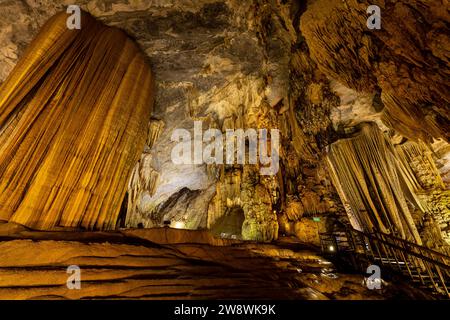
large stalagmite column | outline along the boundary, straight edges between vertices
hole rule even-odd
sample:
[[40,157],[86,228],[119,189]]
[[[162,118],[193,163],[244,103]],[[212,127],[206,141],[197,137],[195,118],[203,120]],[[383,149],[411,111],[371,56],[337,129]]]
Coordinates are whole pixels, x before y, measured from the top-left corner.
[[88,229],[114,229],[132,168],[138,160],[145,143],[147,126],[152,106],[153,89],[151,72],[145,56],[136,45],[120,30],[103,25],[86,13],[82,13],[81,30],[69,30],[66,25],[67,14],[61,12],[47,22],[10,75],[0,88],[0,220],[12,221],[31,228],[47,230],[57,227],[80,227]]

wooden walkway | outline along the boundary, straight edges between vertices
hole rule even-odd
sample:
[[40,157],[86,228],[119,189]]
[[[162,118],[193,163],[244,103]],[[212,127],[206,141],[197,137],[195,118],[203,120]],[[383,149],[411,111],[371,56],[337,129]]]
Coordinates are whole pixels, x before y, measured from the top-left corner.
[[361,268],[367,268],[368,261],[381,267],[386,267],[408,279],[419,288],[428,290],[438,298],[450,298],[450,257],[441,253],[394,236],[378,233],[368,234],[352,229],[345,231],[325,234],[321,234],[322,252],[328,252],[331,245],[335,249],[333,253],[345,252],[351,253]]

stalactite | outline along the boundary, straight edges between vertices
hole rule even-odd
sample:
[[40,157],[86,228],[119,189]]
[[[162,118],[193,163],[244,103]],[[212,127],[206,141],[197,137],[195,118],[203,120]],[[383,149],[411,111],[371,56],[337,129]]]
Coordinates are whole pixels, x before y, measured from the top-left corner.
[[157,139],[159,138],[164,128],[164,122],[161,120],[152,119],[148,124],[148,133],[147,144],[148,148],[152,148]]
[[332,181],[333,185],[334,185],[343,205],[347,214],[349,221],[353,228],[360,231],[364,231],[365,220],[361,218],[358,212],[354,212],[354,210],[350,201],[343,188],[343,185],[341,184],[336,172],[332,163],[330,163],[329,157],[327,157],[329,172],[330,170],[330,177]]
[[425,213],[423,220],[421,232],[423,239],[427,239],[427,246],[446,252],[450,250],[449,224],[450,218],[450,211],[448,207],[449,201],[450,190],[446,190],[445,185],[433,159],[432,152],[426,144],[419,140],[418,142],[410,141],[405,142],[396,146],[398,157],[404,171],[409,179],[405,179],[413,192],[413,196],[416,201],[420,203],[422,211]]
[[35,229],[51,229],[57,227],[80,227],[90,229],[111,229],[115,227],[129,176],[145,144],[145,132],[151,109],[153,92],[151,72],[144,55],[137,46],[120,30],[107,27],[83,11],[80,30],[69,30],[66,25],[67,16],[65,12],[56,15],[47,22],[10,75],[0,88],[0,126],[2,134],[0,140],[0,219],[22,224]]
[[[243,211],[245,218],[242,228],[242,237],[247,240],[270,241],[278,237],[278,227],[276,214],[273,209],[273,204],[279,200],[278,185],[278,176],[272,176],[264,177],[259,175],[259,165],[218,165],[219,176],[215,194],[208,206],[208,212],[207,227],[217,231],[215,224],[223,221],[224,216],[240,207]],[[273,110],[267,103],[261,101],[260,105],[251,104],[247,106],[239,106],[237,112],[223,120],[221,131],[224,132],[228,129],[242,129],[258,127],[265,128],[273,128],[275,121]],[[210,127],[216,127],[212,123]]]
[[138,225],[134,221],[137,217],[139,202],[140,197],[143,192],[147,192],[150,196],[154,194],[159,177],[159,173],[151,166],[152,158],[151,154],[145,154],[145,153],[141,155],[141,159],[134,168],[129,181],[128,188],[128,195],[127,212],[126,225]]
[[[153,157],[150,153],[144,152],[141,156],[140,160],[133,169],[128,185],[128,195],[126,223],[127,226],[136,226],[140,223],[139,206],[139,200],[143,193],[147,193],[151,196],[154,195],[159,177],[159,172],[152,167],[152,161]],[[156,120],[152,119],[148,124],[148,131],[146,144],[149,150],[161,134],[164,127],[164,122],[160,120]]]
[[314,155],[314,150],[312,150],[310,146],[307,142],[305,135],[297,121],[294,111],[294,104],[291,100],[289,103],[289,110],[287,111],[287,115],[286,119],[288,122],[288,126],[290,129],[290,136],[292,140],[292,145],[294,148],[298,157],[304,160],[311,161],[315,159]]
[[[375,2],[366,0],[318,0],[311,2],[300,20],[301,31],[306,40],[312,58],[317,64],[319,70],[349,87],[358,91],[372,93],[380,89],[383,105],[382,118],[384,123],[406,137],[430,142],[432,138],[442,138],[449,141],[450,115],[449,109],[450,93],[448,85],[448,53],[442,49],[449,47],[448,28],[449,10],[442,10],[444,2],[424,0],[387,0]],[[377,4],[382,11],[382,32],[369,32],[366,23],[368,5]]]
[[444,189],[445,187],[440,174],[432,157],[432,152],[425,143],[420,140],[418,142],[408,141],[402,144],[395,146],[400,160],[404,167],[410,168],[415,178],[411,177],[411,181],[414,181],[414,190],[418,191],[422,189],[426,190],[434,188],[440,188]]
[[208,213],[207,226],[209,228],[211,228],[217,220],[218,220],[226,213],[228,209],[237,206],[242,206],[241,191],[242,174],[241,170],[233,170],[226,174],[223,170],[220,179],[216,186],[216,193],[209,205]]
[[355,215],[359,226],[368,232],[379,231],[386,233],[392,233],[421,244],[421,240],[410,212],[408,208],[402,185],[403,176],[400,167],[401,161],[396,161],[398,157],[393,146],[374,123],[366,123],[361,125],[361,130],[352,137],[340,140],[332,144],[327,155],[330,171],[337,188],[343,196],[343,202],[348,203],[351,209],[350,215]]

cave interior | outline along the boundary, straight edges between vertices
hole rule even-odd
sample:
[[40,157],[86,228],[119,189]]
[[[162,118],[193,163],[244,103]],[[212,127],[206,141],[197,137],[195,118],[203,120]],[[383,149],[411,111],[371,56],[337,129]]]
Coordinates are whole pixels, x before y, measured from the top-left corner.
[[[78,0],[69,8],[65,0],[18,1],[1,0],[0,31],[0,299],[110,299],[268,299],[350,300],[355,299],[450,299],[450,14],[447,0],[215,0],[181,1]],[[72,265],[82,270],[81,289],[69,287],[66,269]],[[366,272],[374,265],[382,270],[382,278],[371,280]]]

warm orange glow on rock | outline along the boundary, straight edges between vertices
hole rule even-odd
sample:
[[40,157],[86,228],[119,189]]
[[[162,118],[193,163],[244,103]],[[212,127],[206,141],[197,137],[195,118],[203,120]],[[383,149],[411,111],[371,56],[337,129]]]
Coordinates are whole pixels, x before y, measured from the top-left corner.
[[143,53],[122,31],[105,26],[86,13],[82,14],[82,26],[80,30],[69,30],[66,26],[67,13],[60,13],[49,20],[27,50],[18,64],[0,88],[0,219],[18,223],[31,228],[48,230],[57,227],[81,227],[89,229],[111,229],[115,226],[130,174],[142,151],[146,138],[147,124],[150,117],[153,96],[152,75]]

